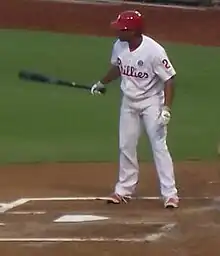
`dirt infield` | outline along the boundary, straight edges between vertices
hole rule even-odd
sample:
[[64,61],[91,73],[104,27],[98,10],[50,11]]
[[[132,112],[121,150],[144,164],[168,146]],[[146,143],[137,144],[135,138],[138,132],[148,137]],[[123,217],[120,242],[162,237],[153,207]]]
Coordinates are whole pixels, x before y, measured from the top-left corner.
[[[156,174],[153,164],[141,165],[140,182],[138,186],[137,195],[150,197],[140,200],[133,200],[128,205],[112,206],[106,204],[101,200],[92,200],[92,196],[106,196],[111,192],[117,176],[117,164],[47,164],[2,166],[0,184],[0,230],[0,251],[1,255],[65,255],[126,255],[141,255],[186,256],[197,255],[202,256],[213,255],[219,255],[220,225],[220,163],[185,162],[175,164],[178,185],[181,197],[181,208],[176,211],[165,211],[157,198],[159,194]],[[85,34],[110,35],[109,26],[109,21],[116,16],[119,11],[129,7],[121,6],[66,4],[47,2],[21,1],[17,0],[5,1],[1,0],[0,5],[0,27],[5,28],[23,28]],[[145,12],[148,34],[160,40],[184,42],[205,45],[220,45],[220,12],[212,10],[202,11],[148,7],[139,7],[138,10]],[[66,214],[87,214],[109,217],[104,221],[96,221],[88,223],[56,223],[52,221]],[[32,239],[41,239],[41,241],[32,241]]]
[[[200,163],[175,164],[178,184],[182,198],[181,208],[176,211],[168,211],[163,209],[160,201],[152,198],[158,195],[158,187],[156,174],[152,165],[142,164],[137,195],[147,195],[151,200],[134,200],[126,205],[107,205],[103,200],[88,200],[92,196],[106,196],[111,190],[116,178],[116,164],[44,164],[11,166],[1,167],[2,178],[0,182],[1,191],[0,198],[1,202],[9,202],[9,207],[3,205],[0,209],[0,222],[5,225],[0,227],[1,231],[0,238],[0,252],[5,255],[39,255],[120,255],[124,253],[128,255],[144,255],[167,255],[171,256],[178,255],[218,255],[220,231],[220,214],[219,210],[220,204],[219,198],[220,164],[203,163],[203,169]],[[56,219],[67,214],[89,214],[107,217],[110,219],[86,223],[53,223]],[[1,239],[14,238],[17,242],[13,243],[9,242],[5,243]],[[35,242],[30,239],[40,239],[44,241]],[[52,242],[45,240],[50,238],[57,240]],[[28,240],[18,242],[20,238]],[[68,241],[74,238],[78,241]],[[64,237],[67,241],[62,243]],[[83,197],[86,201],[79,199]]]

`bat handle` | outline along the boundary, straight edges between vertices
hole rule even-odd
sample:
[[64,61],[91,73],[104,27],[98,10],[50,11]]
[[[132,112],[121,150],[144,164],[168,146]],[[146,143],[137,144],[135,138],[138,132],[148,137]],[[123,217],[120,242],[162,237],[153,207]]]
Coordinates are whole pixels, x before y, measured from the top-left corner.
[[[80,85],[75,82],[71,82],[71,84],[73,87],[85,89],[91,91],[91,87],[90,87],[86,85]],[[102,88],[100,91],[100,93],[105,94],[106,92],[106,88]]]

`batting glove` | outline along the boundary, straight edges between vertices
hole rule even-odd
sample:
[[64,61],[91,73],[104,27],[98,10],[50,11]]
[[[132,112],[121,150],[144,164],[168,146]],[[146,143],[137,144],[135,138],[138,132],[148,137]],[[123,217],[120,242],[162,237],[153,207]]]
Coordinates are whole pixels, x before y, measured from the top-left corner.
[[162,108],[162,109],[160,117],[161,117],[161,121],[163,125],[168,125],[169,122],[171,118],[171,111],[169,107],[165,106]]
[[92,86],[91,90],[91,94],[93,95],[105,93],[105,85],[103,84],[99,81],[100,82],[98,82]]

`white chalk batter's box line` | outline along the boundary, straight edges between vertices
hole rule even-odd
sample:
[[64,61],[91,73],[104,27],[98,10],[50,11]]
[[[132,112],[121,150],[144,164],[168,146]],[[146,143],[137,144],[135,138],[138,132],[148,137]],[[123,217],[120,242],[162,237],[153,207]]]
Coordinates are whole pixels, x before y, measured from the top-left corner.
[[[147,234],[141,237],[122,238],[118,237],[113,238],[103,237],[74,237],[70,238],[62,237],[55,237],[51,238],[43,237],[28,238],[30,237],[16,238],[11,237],[7,238],[0,238],[0,242],[24,242],[22,243],[31,242],[35,242],[39,243],[50,242],[56,243],[65,242],[108,242],[141,243],[146,243],[156,241],[162,238],[167,236],[168,232],[172,230],[176,225],[176,223],[167,223],[162,226],[157,232],[151,234]],[[110,198],[106,197],[96,197],[54,197],[32,198],[21,198],[17,200],[7,203],[0,203],[0,213],[5,213],[8,211],[32,201],[87,201],[102,200],[106,200]],[[220,197],[183,197],[179,200],[216,200],[220,203]],[[161,200],[161,197],[133,197],[132,200]],[[20,212],[21,215],[25,212]],[[152,224],[156,224],[153,221]],[[41,212],[42,214],[45,212]]]
[[[0,242],[21,242],[25,243],[30,242],[42,243],[47,242],[53,243],[68,242],[108,242],[139,243],[147,243],[157,241],[163,237],[166,237],[169,231],[170,232],[176,225],[176,223],[167,223],[162,226],[162,227],[158,229],[158,232],[156,232],[144,235],[140,237],[129,237],[131,238],[115,237],[112,238],[100,236],[102,237],[55,237],[51,238],[47,237],[29,237],[31,238],[25,237],[20,237],[11,238],[13,237],[4,238],[0,238]],[[153,221],[152,224],[156,224]]]
[[[2,212],[2,214],[17,207],[21,206],[27,203],[34,201],[97,201],[103,200],[105,201],[109,199],[109,197],[88,196],[83,196],[85,197],[77,196],[79,197],[48,197],[36,198],[21,198],[11,202],[7,203],[0,203],[0,215]],[[180,197],[180,200],[203,200],[220,201],[220,196],[218,197],[207,197],[203,196],[205,197]],[[132,200],[161,200],[161,197],[151,197],[141,196],[139,197],[132,197],[131,201]]]
[[112,238],[104,237],[86,237],[88,238],[82,237],[75,237],[69,238],[61,237],[45,238],[47,237],[38,238],[40,237],[34,238],[0,238],[0,242],[32,242],[41,243],[48,242],[52,243],[71,242],[78,242],[76,243],[83,242],[110,242],[131,243],[146,243],[153,242],[157,241],[163,237],[166,237],[167,233],[172,230],[175,226],[177,224],[173,223],[172,223],[165,225],[156,233],[147,234],[147,235],[138,238],[138,237],[123,238],[119,237]]
[[76,243],[83,242],[108,242],[133,243],[146,243],[153,242],[157,241],[163,237],[166,237],[169,231],[170,232],[176,225],[176,223],[168,223],[159,228],[158,232],[153,233],[144,235],[141,237],[132,237],[128,238],[116,237],[111,238],[107,237],[55,237],[51,238],[47,237],[30,237],[32,238],[25,237],[17,238],[19,237],[11,238],[13,237],[4,238],[0,238],[0,242],[21,242],[26,243],[30,242],[43,243],[48,242],[52,243],[71,242],[78,242]]

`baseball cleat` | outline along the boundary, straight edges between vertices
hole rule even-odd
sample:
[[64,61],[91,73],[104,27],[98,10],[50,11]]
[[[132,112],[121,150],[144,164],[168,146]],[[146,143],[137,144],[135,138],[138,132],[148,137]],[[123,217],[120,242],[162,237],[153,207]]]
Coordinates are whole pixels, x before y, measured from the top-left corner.
[[174,208],[178,208],[179,206],[179,199],[177,198],[167,198],[169,199],[165,200],[164,204],[164,208],[172,208],[170,209]]
[[118,204],[123,203],[127,204],[131,198],[131,196],[121,196],[118,194],[114,193],[107,199],[107,203],[110,204]]

